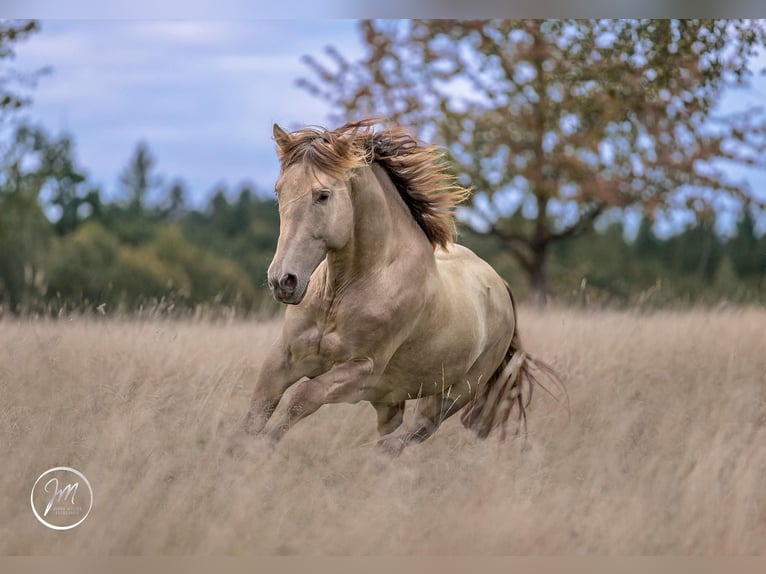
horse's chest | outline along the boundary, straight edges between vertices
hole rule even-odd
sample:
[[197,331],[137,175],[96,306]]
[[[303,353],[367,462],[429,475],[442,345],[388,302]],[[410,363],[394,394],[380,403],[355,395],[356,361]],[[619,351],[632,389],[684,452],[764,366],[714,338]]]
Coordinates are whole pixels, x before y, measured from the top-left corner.
[[293,340],[290,345],[290,352],[293,363],[311,360],[319,360],[323,363],[329,365],[349,358],[347,349],[342,337],[338,332],[321,328],[320,326],[313,326],[302,333]]

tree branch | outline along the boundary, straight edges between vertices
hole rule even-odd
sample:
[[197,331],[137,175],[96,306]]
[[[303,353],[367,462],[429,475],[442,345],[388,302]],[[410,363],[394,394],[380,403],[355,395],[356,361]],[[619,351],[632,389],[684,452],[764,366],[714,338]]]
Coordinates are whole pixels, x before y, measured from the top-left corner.
[[558,232],[550,233],[548,237],[549,239],[554,241],[578,235],[591,225],[596,218],[605,210],[607,204],[599,203],[589,212],[583,215],[572,225]]
[[514,244],[522,244],[530,248],[531,244],[529,240],[517,234],[505,232],[493,226],[489,229],[488,233],[498,238],[503,242],[505,247],[514,257],[521,266],[527,273],[531,273],[533,266],[532,261]]

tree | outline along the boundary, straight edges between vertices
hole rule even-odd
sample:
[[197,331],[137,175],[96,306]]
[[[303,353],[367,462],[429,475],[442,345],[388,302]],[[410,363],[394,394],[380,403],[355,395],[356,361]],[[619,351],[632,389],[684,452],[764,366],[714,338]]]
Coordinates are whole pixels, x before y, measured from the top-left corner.
[[175,179],[170,186],[167,193],[166,205],[161,212],[164,219],[179,220],[185,212],[187,205],[187,191],[185,183],[179,179]]
[[41,267],[42,258],[50,242],[50,223],[46,218],[39,200],[40,193],[49,177],[35,168],[41,163],[34,153],[39,151],[34,133],[24,127],[16,131],[8,149],[0,156],[0,304],[12,312],[17,312],[24,302],[24,296]]
[[544,300],[546,292],[545,264],[552,245],[585,232],[605,213],[635,206],[659,218],[674,209],[701,210],[746,197],[748,189],[725,178],[724,162],[763,165],[766,152],[766,123],[763,116],[751,110],[736,114],[715,114],[725,88],[748,83],[751,59],[766,37],[762,23],[736,20],[523,20],[462,21],[362,21],[361,32],[367,55],[352,62],[332,47],[326,50],[330,63],[306,56],[312,77],[299,80],[300,86],[330,102],[338,120],[376,113],[416,129],[422,137],[446,145],[462,182],[476,190],[463,220],[475,228],[498,237],[526,273],[539,299]]
[[137,146],[132,157],[120,177],[120,182],[129,203],[130,212],[137,214],[142,212],[146,207],[147,197],[151,191],[159,187],[161,180],[154,172],[156,161],[145,142],[140,142]]
[[670,257],[667,266],[697,277],[708,284],[712,281],[721,256],[721,243],[714,229],[714,223],[711,216],[705,217],[699,217],[694,224],[689,226],[681,233],[669,239],[666,243],[669,244],[665,249]]
[[760,240],[756,237],[755,228],[755,222],[751,209],[745,209],[743,217],[737,227],[737,235],[729,242],[728,249],[731,262],[738,276],[742,278],[755,277],[766,273],[766,234]]
[[24,39],[40,29],[36,20],[23,20],[21,21],[0,21],[0,62],[2,66],[0,70],[0,120],[5,119],[9,113],[14,112],[28,103],[29,98],[19,91],[14,90],[11,86],[15,84],[24,87],[33,85],[36,79],[47,70],[42,70],[29,74],[20,74],[8,67],[7,62],[15,57],[14,44],[19,41]]
[[59,234],[66,234],[76,229],[84,219],[98,211],[100,204],[99,191],[89,186],[84,170],[77,166],[74,157],[73,142],[70,136],[64,135],[58,138],[53,138],[40,128],[27,128],[22,126],[18,133],[28,133],[28,137],[34,141],[33,149],[39,157],[37,172],[46,180],[44,186],[50,194],[49,204],[56,207],[59,213],[53,225]]
[[0,141],[0,315],[4,306],[14,312],[22,305],[25,291],[29,286],[38,287],[40,257],[48,245],[49,237],[48,223],[38,201],[40,189],[44,182],[39,173],[30,173],[23,161],[23,155],[28,149],[28,141],[18,130],[14,133],[7,133],[6,121],[30,100],[22,91],[34,85],[35,81],[45,70],[32,73],[20,73],[10,68],[9,61],[15,57],[15,44],[38,30],[40,25],[34,20],[22,21],[0,21],[0,130],[0,137],[9,136],[6,141]]
[[[74,156],[74,143],[70,135],[52,136],[43,128],[22,123],[16,126],[10,145],[0,163],[6,170],[12,167],[17,170],[19,176],[23,175],[32,187],[35,200],[40,200],[54,224],[56,231],[62,235],[71,232],[90,216],[97,215],[101,207],[100,192],[87,181],[86,173],[77,163]],[[11,182],[6,180],[6,186]]]

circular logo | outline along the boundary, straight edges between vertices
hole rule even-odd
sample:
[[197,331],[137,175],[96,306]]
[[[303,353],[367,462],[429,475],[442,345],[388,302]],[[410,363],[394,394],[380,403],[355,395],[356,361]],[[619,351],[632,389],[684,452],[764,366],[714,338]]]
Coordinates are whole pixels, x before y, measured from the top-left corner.
[[72,468],[66,467],[56,467],[47,470],[38,477],[33,486],[30,497],[32,510],[37,520],[47,527],[56,530],[69,530],[79,525],[86,519],[93,505],[93,493],[90,483],[82,473]]

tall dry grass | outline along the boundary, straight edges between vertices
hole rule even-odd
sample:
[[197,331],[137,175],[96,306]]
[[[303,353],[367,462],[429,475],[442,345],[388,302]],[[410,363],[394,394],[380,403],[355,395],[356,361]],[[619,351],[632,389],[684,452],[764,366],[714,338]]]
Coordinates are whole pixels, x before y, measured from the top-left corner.
[[[527,348],[553,363],[566,375],[572,416],[539,391],[529,412],[529,439],[477,441],[453,416],[433,438],[392,460],[376,453],[369,443],[375,439],[374,413],[368,405],[328,405],[294,429],[271,455],[256,441],[243,460],[225,454],[225,440],[244,414],[259,362],[278,329],[278,323],[104,320],[0,322],[0,438],[4,462],[0,480],[0,551],[5,554],[256,553],[341,554],[766,553],[766,312],[762,309],[671,312],[647,314],[524,309],[521,319],[522,338]],[[49,531],[35,520],[28,503],[31,486],[41,471],[60,464],[83,470],[94,488],[93,511],[82,525],[68,532]]]

